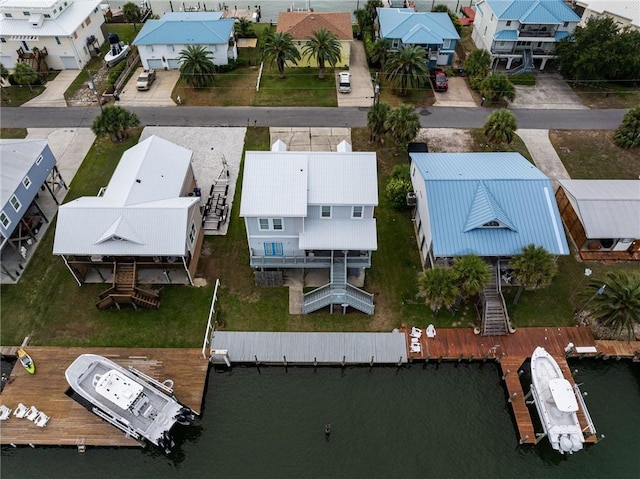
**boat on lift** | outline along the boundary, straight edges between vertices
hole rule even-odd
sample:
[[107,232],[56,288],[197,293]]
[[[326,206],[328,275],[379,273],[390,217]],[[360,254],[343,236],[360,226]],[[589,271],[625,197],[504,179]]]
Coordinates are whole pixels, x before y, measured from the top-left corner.
[[531,358],[531,373],[532,383],[531,388],[535,405],[541,421],[543,429],[551,444],[552,448],[563,454],[571,454],[584,448],[584,435],[577,416],[578,404],[575,391],[570,382],[564,378],[562,371],[554,358],[543,347],[537,347],[534,351]]
[[158,388],[152,379],[134,370],[127,370],[109,359],[93,354],[82,354],[68,368],[65,373],[66,379],[73,390],[92,405],[91,411],[135,439],[147,441],[161,448],[168,454],[174,445],[170,433],[175,423],[187,425],[195,418],[192,411]]

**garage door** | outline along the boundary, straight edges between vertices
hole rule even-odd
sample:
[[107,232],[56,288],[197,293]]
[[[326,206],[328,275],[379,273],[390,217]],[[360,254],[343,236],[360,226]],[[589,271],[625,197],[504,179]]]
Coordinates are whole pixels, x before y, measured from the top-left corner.
[[0,62],[5,68],[10,69],[14,68],[14,61],[12,57],[8,56],[0,56]]
[[151,69],[160,70],[163,68],[162,65],[162,60],[160,59],[150,59],[146,62],[148,63],[148,68]]
[[61,56],[60,59],[62,63],[64,69],[78,69],[78,63],[75,57],[71,56]]
[[449,54],[439,54],[438,57],[437,64],[440,65],[448,65],[449,63],[450,58]]
[[179,63],[179,59],[168,59],[168,63],[169,69],[179,69],[180,65]]

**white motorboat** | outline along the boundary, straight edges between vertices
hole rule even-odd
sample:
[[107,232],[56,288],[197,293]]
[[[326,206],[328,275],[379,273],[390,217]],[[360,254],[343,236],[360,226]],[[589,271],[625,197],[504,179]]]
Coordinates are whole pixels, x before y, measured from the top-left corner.
[[145,439],[163,449],[168,454],[174,444],[169,432],[176,423],[189,424],[194,418],[193,412],[152,384],[152,379],[138,372],[136,374],[101,356],[92,354],[82,354],[68,368],[65,373],[66,379],[73,390],[92,405],[92,412],[136,439]]
[[130,47],[128,44],[124,44],[124,42],[119,41],[119,37],[115,34],[109,34],[108,38],[109,44],[109,50],[104,59],[108,67],[113,67],[122,60],[127,57],[130,52]]
[[584,442],[584,436],[577,417],[578,405],[574,389],[569,381],[564,378],[562,371],[553,357],[543,347],[537,347],[533,353],[531,359],[532,392],[535,404],[539,414],[543,429],[548,437],[552,447],[561,453],[571,454],[582,449]]

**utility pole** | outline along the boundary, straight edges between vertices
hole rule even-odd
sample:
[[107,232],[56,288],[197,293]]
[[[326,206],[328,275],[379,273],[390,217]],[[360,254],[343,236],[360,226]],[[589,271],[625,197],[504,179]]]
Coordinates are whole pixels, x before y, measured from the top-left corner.
[[89,89],[93,91],[96,97],[101,113],[103,113],[103,109],[101,99],[95,85],[94,78],[89,70],[87,70],[90,78],[90,80],[88,84]]

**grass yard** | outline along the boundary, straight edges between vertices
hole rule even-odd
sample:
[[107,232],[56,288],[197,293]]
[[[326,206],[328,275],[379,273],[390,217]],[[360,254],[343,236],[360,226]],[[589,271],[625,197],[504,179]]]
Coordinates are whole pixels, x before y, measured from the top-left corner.
[[2,87],[0,91],[2,107],[18,107],[30,100],[40,95],[44,91],[45,87],[43,86],[32,86],[30,91],[29,86],[16,86]]
[[0,139],[22,139],[26,138],[27,134],[27,128],[0,128]]
[[640,175],[640,154],[638,149],[624,149],[617,147],[613,141],[613,131],[600,130],[590,131],[576,131],[552,130],[549,135],[552,143],[570,176],[575,179],[637,179]]
[[326,69],[325,78],[321,80],[318,76],[318,69],[309,67],[303,68],[285,68],[285,78],[280,80],[277,68],[272,68],[265,65],[260,85],[260,89],[256,95],[255,106],[282,106],[337,107],[336,82],[333,69]]
[[175,86],[171,96],[175,100],[179,95],[183,104],[191,106],[251,106],[255,104],[256,90],[256,86],[258,74],[258,67],[240,67],[230,72],[220,73],[215,75],[213,86],[206,88],[195,88],[188,86],[183,79],[179,79]]
[[515,135],[511,143],[507,144],[494,145],[486,142],[482,128],[478,128],[476,129],[471,129],[470,132],[472,137],[473,143],[470,151],[483,152],[515,152],[519,153],[533,163],[533,160],[525,144],[518,135]]
[[594,109],[625,108],[631,108],[640,104],[640,92],[637,87],[631,86],[623,86],[612,83],[597,83],[593,85],[574,84],[569,83],[584,105]]

